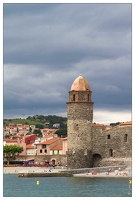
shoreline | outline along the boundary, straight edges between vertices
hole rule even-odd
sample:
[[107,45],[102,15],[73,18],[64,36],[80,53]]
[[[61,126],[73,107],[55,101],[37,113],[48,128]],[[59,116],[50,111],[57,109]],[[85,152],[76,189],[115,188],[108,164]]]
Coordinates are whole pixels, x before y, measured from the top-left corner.
[[[43,174],[48,174],[48,175],[52,173],[54,174],[62,172],[63,174],[64,170],[66,174],[66,169],[62,168],[57,168],[43,167],[3,167],[3,174],[18,174],[18,175],[22,173],[29,174],[36,174],[40,175],[41,173],[41,178]],[[128,178],[132,179],[131,170],[132,169],[128,168],[126,169],[121,171],[115,170],[114,172],[110,172],[92,173],[85,173],[73,174],[73,177],[83,177],[100,178]]]
[[75,174],[72,176],[77,177],[84,177],[99,178],[131,178],[129,179],[133,178],[126,172],[120,174],[110,173],[111,174],[102,173],[94,175],[90,174],[92,173],[79,174]]

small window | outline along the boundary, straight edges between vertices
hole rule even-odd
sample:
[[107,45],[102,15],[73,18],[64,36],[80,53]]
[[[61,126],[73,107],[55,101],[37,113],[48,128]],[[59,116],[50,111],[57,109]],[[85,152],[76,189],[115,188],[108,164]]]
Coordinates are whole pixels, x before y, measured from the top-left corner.
[[88,95],[88,102],[89,100],[89,93]]
[[40,149],[40,153],[42,153],[42,149]]
[[113,150],[111,149],[109,149],[109,157],[113,157]]
[[124,142],[128,142],[128,134],[125,134],[124,137]]
[[107,135],[107,139],[110,139],[110,135]]
[[44,152],[47,153],[47,149],[45,149]]
[[46,148],[46,144],[44,144],[43,143],[42,148]]
[[73,101],[75,101],[75,94],[73,94]]
[[58,149],[58,153],[59,155],[59,151]]

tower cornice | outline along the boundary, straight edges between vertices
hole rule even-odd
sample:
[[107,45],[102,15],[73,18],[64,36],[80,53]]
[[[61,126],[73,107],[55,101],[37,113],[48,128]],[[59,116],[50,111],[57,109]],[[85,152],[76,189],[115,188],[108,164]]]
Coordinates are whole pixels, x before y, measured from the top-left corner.
[[66,104],[70,104],[74,103],[72,104],[79,103],[85,103],[90,104],[94,104],[94,102],[88,102],[80,101],[76,102],[72,101],[74,102],[66,102]]

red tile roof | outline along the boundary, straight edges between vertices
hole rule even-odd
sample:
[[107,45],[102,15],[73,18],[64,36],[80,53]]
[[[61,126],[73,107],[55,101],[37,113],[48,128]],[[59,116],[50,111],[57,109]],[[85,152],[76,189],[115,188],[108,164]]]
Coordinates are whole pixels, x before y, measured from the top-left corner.
[[49,150],[62,150],[62,145],[57,145],[53,147]]
[[103,127],[105,125],[103,124],[92,124],[92,126],[99,127]]
[[55,138],[48,140],[37,144],[37,145],[42,144],[47,144],[45,145],[49,144],[48,145],[53,143],[59,140],[61,140],[61,138]]
[[28,144],[27,146],[26,144],[26,149],[34,149],[34,146],[32,144]]
[[126,121],[128,122],[124,122],[119,125],[132,125],[132,121]]
[[17,140],[15,139],[5,139],[3,140],[7,143],[17,143]]

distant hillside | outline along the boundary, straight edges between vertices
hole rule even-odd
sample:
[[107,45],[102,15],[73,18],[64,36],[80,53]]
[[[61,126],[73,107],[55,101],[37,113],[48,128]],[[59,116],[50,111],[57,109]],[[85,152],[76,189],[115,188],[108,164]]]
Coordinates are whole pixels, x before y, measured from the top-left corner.
[[16,119],[4,119],[3,121],[3,125],[4,127],[8,125],[9,123],[20,124],[36,125],[37,125],[37,127],[41,125],[42,128],[49,127],[47,128],[52,128],[53,126],[53,124],[58,123],[60,123],[60,126],[64,128],[66,127],[67,123],[67,119],[68,118],[59,116],[53,115],[44,116],[42,115],[33,115],[35,116],[30,116],[25,119],[18,118]]

